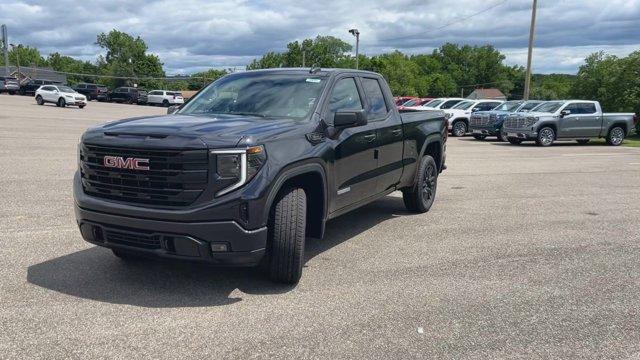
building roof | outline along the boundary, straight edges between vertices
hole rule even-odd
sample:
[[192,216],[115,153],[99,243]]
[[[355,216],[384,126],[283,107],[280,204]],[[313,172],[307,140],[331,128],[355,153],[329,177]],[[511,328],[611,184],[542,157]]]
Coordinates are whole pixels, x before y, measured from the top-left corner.
[[494,88],[490,88],[486,89],[476,89],[466,98],[470,99],[491,99],[506,100],[506,96],[498,89]]
[[[39,68],[20,66],[21,80],[25,79],[36,80],[34,79],[44,80],[48,80],[63,83],[63,84],[67,82],[67,78],[66,75],[59,73],[54,70],[50,68]],[[15,76],[17,73],[17,66],[9,66],[9,73]],[[0,74],[5,75],[5,66],[0,66]]]

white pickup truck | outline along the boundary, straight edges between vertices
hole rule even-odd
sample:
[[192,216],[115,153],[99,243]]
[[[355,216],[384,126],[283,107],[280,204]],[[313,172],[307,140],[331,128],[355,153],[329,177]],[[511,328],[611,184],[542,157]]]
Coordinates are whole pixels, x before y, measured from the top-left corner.
[[539,146],[550,146],[557,140],[575,140],[581,144],[586,144],[590,138],[605,138],[609,145],[617,146],[621,144],[626,136],[633,130],[639,120],[635,113],[603,113],[599,102],[595,101],[575,100],[559,100],[547,102],[535,108],[533,112],[512,114],[505,121],[503,127],[504,136],[513,144],[519,144],[523,141],[534,140]]

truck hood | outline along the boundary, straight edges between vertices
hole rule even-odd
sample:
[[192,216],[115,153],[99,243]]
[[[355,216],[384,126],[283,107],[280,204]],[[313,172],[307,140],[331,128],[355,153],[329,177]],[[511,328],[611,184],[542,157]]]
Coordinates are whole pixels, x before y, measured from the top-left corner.
[[91,129],[86,133],[98,133],[103,135],[160,138],[178,138],[198,140],[208,148],[230,147],[236,147],[241,140],[248,145],[268,140],[274,137],[280,136],[301,127],[301,122],[292,119],[264,118],[249,116],[231,115],[197,116],[173,114],[169,115],[133,118],[115,121]]

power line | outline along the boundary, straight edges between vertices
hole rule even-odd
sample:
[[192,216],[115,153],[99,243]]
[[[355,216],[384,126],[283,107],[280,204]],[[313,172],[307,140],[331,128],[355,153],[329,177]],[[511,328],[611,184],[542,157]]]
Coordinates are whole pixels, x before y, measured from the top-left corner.
[[379,40],[384,41],[389,41],[405,39],[427,34],[431,32],[440,30],[457,23],[463,21],[467,20],[475,16],[482,14],[491,10],[507,2],[509,0],[503,0],[485,9],[465,17],[458,18],[450,22],[440,26],[418,33],[398,37],[390,38],[384,38]]

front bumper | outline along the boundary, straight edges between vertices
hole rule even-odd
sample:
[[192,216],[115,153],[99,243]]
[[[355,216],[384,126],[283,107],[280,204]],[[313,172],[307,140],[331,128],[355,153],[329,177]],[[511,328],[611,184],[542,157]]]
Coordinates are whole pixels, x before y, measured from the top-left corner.
[[85,100],[80,100],[68,98],[65,97],[65,101],[67,105],[78,106],[83,105],[83,106],[87,104],[87,101]]
[[[165,216],[161,216],[163,212],[156,209],[147,209],[143,207],[135,207],[137,216],[126,214],[118,204],[87,196],[83,191],[77,173],[74,182],[75,217],[83,238],[90,243],[108,248],[121,249],[159,257],[178,259],[228,266],[256,266],[264,256],[267,240],[267,226],[251,230],[247,229],[234,220],[203,220],[195,217],[203,214],[195,213],[191,216],[180,216],[180,220],[175,218],[175,212],[167,211]],[[218,247],[217,251],[212,251],[212,245]],[[220,246],[227,247],[222,252]],[[229,219],[231,214],[227,214]]]
[[537,131],[528,130],[522,129],[516,129],[505,128],[503,131],[507,138],[516,138],[522,140],[533,140],[537,139],[537,135],[538,135]]

